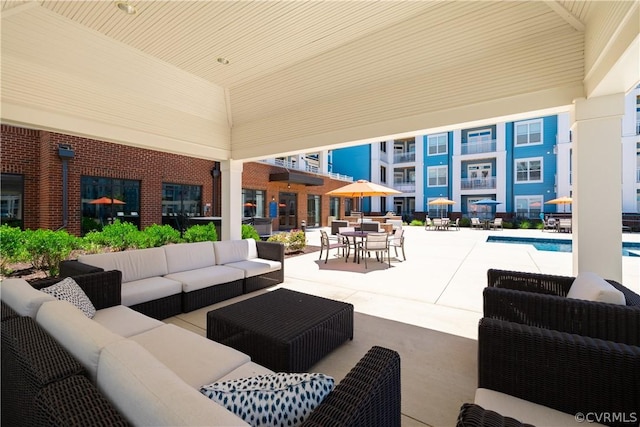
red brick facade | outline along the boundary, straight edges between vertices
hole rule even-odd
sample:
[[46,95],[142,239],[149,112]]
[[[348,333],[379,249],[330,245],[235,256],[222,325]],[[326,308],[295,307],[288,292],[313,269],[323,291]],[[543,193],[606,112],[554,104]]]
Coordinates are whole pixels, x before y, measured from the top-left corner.
[[[79,236],[81,230],[81,200],[80,177],[93,176],[140,181],[140,228],[162,223],[162,183],[169,183],[202,186],[202,206],[208,203],[212,204],[212,215],[219,216],[221,211],[220,202],[221,178],[212,178],[213,161],[144,149],[74,136],[2,125],[1,129],[0,172],[23,175],[24,179],[23,219],[25,228],[32,229],[42,228],[57,229],[63,225],[62,202],[62,161],[58,154],[59,144],[69,144],[75,152],[74,158],[68,161],[68,231]],[[297,194],[297,207],[298,223],[307,218],[307,195],[321,195],[321,225],[326,225],[329,208],[329,198],[323,194],[346,183],[323,177],[324,184],[320,186],[308,186],[293,183],[287,188],[288,182],[269,182],[269,173],[282,173],[284,168],[262,163],[251,162],[243,165],[243,188],[266,191],[266,200],[270,201],[273,195],[277,201],[281,191]],[[341,201],[341,217],[344,212],[344,205]],[[268,217],[268,207],[263,215]]]

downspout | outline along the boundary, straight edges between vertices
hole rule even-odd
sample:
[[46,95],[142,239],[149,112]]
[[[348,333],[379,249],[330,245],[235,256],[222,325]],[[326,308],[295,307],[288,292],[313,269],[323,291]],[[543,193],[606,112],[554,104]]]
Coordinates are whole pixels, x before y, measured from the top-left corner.
[[74,158],[75,153],[69,144],[59,144],[58,149],[58,154],[62,162],[62,208],[63,224],[59,229],[67,228],[68,224],[68,161]]

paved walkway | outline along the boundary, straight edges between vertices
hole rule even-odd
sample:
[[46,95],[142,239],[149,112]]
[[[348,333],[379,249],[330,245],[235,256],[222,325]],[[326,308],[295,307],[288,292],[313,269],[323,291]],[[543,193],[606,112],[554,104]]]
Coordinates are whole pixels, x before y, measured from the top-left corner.
[[[529,245],[486,242],[489,235],[507,236],[570,239],[572,235],[536,230],[515,230],[489,231],[468,229],[441,231],[426,230],[422,227],[405,226],[405,246],[407,261],[396,259],[392,250],[392,267],[373,261],[366,270],[363,264],[345,263],[343,258],[336,258],[332,249],[327,265],[318,260],[319,253],[312,253],[287,259],[285,271],[285,287],[353,303],[358,312],[419,326],[464,337],[476,339],[477,324],[482,312],[482,292],[486,284],[486,270],[494,268],[564,275],[572,275],[572,253],[540,251]],[[623,284],[640,293],[640,257],[623,256]],[[320,234],[318,230],[307,230],[308,244],[320,246]],[[624,233],[623,241],[640,242],[640,234]]]

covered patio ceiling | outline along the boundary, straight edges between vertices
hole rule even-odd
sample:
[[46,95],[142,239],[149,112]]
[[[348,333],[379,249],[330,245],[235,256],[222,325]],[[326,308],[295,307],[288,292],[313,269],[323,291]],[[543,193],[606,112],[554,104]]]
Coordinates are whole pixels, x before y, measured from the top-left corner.
[[288,2],[208,1],[130,1],[137,13],[128,16],[112,1],[44,1],[2,1],[2,122],[216,160],[246,160],[340,146],[450,127],[464,122],[470,125],[533,114],[566,111],[574,99],[629,91],[639,80],[638,1],[504,1],[482,2],[458,1],[292,1]]

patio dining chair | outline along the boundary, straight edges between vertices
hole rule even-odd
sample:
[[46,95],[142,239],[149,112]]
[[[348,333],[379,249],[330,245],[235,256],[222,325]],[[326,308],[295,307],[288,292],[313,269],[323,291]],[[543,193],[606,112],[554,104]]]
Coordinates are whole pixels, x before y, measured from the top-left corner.
[[393,247],[395,252],[396,258],[398,257],[398,247],[400,247],[403,255],[403,260],[406,261],[406,257],[404,247],[404,229],[400,229],[393,235],[389,236],[389,248]]
[[479,218],[475,217],[474,217],[472,218],[471,219],[471,228],[474,229],[481,229],[484,227]]
[[[343,239],[347,247],[347,253],[346,257],[348,258],[352,248],[357,256],[357,252],[359,244],[358,240],[355,238],[349,238],[345,236],[342,236],[342,233],[347,232],[355,232],[355,227],[351,226],[344,227],[339,227],[337,236],[339,239]],[[355,263],[355,256],[354,261]]]
[[491,224],[490,225],[493,230],[497,230],[498,228],[502,230],[503,228],[502,222],[502,218],[495,218]]
[[365,268],[367,268],[367,258],[369,257],[364,255],[370,253],[375,251],[376,257],[379,261],[384,262],[384,254],[386,251],[389,268],[390,266],[389,246],[388,241],[389,235],[386,233],[369,233],[366,238],[363,244],[359,249],[361,251],[361,255],[364,256],[365,262]]
[[329,251],[332,249],[337,249],[336,254],[339,255],[342,250],[342,255],[345,259],[345,263],[348,259],[349,247],[345,240],[343,236],[338,236],[337,240],[332,242],[327,232],[323,230],[320,230],[321,236],[321,246],[319,260],[322,259],[323,251],[325,254],[325,265],[328,261]]

